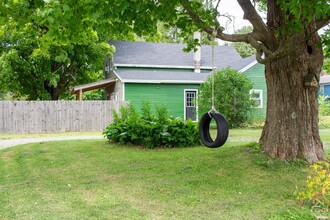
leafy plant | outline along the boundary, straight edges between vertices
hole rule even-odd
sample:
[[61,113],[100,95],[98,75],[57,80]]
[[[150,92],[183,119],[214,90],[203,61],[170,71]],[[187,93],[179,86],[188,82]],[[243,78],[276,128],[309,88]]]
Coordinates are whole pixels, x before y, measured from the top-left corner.
[[305,189],[297,193],[297,197],[296,198],[301,204],[305,204],[309,205],[313,209],[319,211],[329,211],[330,205],[330,167],[329,163],[325,162],[319,162],[310,166],[311,172],[306,181],[306,185]]
[[319,128],[324,129],[330,128],[330,116],[319,116]]
[[[213,75],[214,79],[214,90],[215,108],[225,116],[231,128],[242,126],[248,119],[247,115],[248,111],[251,107],[252,103],[249,92],[252,88],[252,83],[246,75],[238,73],[239,72],[230,68],[220,70]],[[199,108],[202,116],[206,112],[210,110],[212,106],[211,102],[212,92],[212,79],[210,75],[205,83],[201,84],[200,88],[199,99]]]
[[330,101],[326,101],[328,100],[328,96],[321,95],[321,97],[320,95],[318,100],[319,108],[319,115],[322,116],[330,116]]
[[190,120],[184,121],[180,118],[177,118],[170,116],[166,107],[161,105],[156,106],[156,113],[153,115],[149,103],[143,102],[141,109],[141,113],[138,112],[133,105],[122,106],[120,109],[120,113],[114,112],[114,121],[104,130],[103,134],[111,141],[126,144],[130,144],[147,147],[147,148],[162,147],[184,147],[200,144],[197,124]]

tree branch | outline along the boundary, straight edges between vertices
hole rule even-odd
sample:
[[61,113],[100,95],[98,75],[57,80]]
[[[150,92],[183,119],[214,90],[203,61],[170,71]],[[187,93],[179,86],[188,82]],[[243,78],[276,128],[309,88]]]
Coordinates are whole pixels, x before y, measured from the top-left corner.
[[[188,15],[189,15],[198,26],[202,27],[202,30],[211,35],[214,35],[214,28],[216,31],[216,38],[226,41],[235,42],[244,42],[249,44],[257,50],[257,55],[256,57],[258,62],[262,63],[269,62],[267,61],[275,56],[278,56],[279,52],[277,51],[273,52],[269,50],[264,42],[272,40],[273,36],[268,29],[260,17],[256,12],[251,3],[250,0],[238,0],[244,5],[241,5],[242,8],[245,7],[245,15],[252,20],[252,24],[257,26],[253,32],[245,34],[228,34],[224,33],[224,28],[220,26],[219,22],[215,18],[216,27],[213,28],[209,26],[200,18],[198,14],[189,7],[189,0],[184,0],[183,6]],[[264,54],[268,58],[266,59],[261,58]],[[249,13],[247,16],[247,11]],[[253,12],[250,11],[253,10]]]
[[[265,54],[269,55],[273,54],[272,53],[263,43],[258,40],[259,37],[258,34],[253,33],[241,34],[227,34],[223,33],[223,29],[219,28],[221,29],[217,29],[217,32],[216,37],[220,39],[225,41],[236,42],[244,42],[249,44],[257,50],[260,50],[264,52]],[[213,34],[213,28],[209,27],[204,27],[203,30],[204,31],[211,35]]]
[[255,9],[250,0],[237,0],[244,13],[243,19],[248,20],[253,26],[257,31],[266,32],[268,32],[268,29],[266,25]]
[[216,5],[215,10],[217,11],[219,4],[221,1],[222,0],[218,0],[217,4]]
[[259,34],[261,38],[260,40],[264,43],[266,43],[273,39],[274,36],[273,35],[260,16],[257,12],[255,8],[252,4],[250,0],[237,0],[244,13],[243,19],[247,20],[252,24],[254,31],[255,32],[259,33]]
[[318,30],[330,23],[330,16],[324,19],[320,19],[315,22],[316,30]]

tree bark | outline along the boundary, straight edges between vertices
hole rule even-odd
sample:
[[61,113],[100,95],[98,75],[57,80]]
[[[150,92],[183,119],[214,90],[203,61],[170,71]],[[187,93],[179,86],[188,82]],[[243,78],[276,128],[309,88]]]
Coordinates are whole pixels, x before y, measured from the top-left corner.
[[[273,57],[266,62],[265,67],[265,74],[267,86],[267,107],[266,120],[260,140],[260,143],[266,153],[272,157],[276,157],[282,160],[292,160],[303,159],[309,163],[313,163],[319,160],[325,160],[323,145],[320,139],[318,123],[318,83],[323,61],[323,56],[320,37],[308,27],[301,32],[293,34],[283,34],[278,36],[275,47],[270,49],[281,51],[278,57]],[[267,24],[275,30],[283,23],[277,9],[276,8],[271,11],[277,13],[276,18],[269,11]],[[276,5],[272,5],[271,7],[276,7]],[[266,55],[265,60],[268,60]]]

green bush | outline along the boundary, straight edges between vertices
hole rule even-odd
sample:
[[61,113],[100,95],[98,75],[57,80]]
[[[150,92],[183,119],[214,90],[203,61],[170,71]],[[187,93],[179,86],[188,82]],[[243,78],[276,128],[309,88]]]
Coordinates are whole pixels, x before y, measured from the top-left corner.
[[323,129],[327,129],[330,128],[330,116],[319,116],[319,128]]
[[[244,74],[242,74],[235,70],[228,68],[222,69],[215,73],[214,74],[214,86],[215,108],[225,116],[231,128],[237,127],[241,127],[247,121],[248,117],[247,118],[248,112],[253,104],[250,98],[250,91],[252,88],[252,83],[248,77]],[[199,105],[200,115],[202,115],[210,110],[212,106],[212,100],[211,102],[212,92],[212,78],[211,76],[200,86],[199,101]]]
[[319,115],[322,116],[330,116],[330,101],[327,101],[328,97],[329,96],[319,96],[318,102],[319,104]]
[[133,105],[122,106],[120,109],[120,114],[114,111],[114,121],[103,132],[104,136],[111,141],[124,144],[130,144],[147,147],[147,148],[162,147],[183,147],[192,146],[200,143],[198,128],[197,124],[190,120],[184,121],[180,118],[177,118],[170,116],[165,106],[156,106],[156,112],[154,115],[151,110],[150,104],[145,102],[142,105],[140,114]]

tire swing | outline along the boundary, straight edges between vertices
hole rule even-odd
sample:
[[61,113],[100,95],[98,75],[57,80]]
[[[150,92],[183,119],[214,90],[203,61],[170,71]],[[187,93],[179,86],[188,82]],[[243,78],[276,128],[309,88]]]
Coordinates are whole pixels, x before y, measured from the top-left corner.
[[[216,148],[220,147],[225,144],[226,141],[228,137],[229,131],[229,127],[227,121],[223,115],[219,112],[215,110],[214,103],[214,75],[215,71],[214,64],[214,44],[212,44],[212,71],[211,75],[212,79],[212,109],[208,112],[203,115],[199,123],[199,134],[202,142],[206,147],[211,148]],[[212,117],[215,121],[217,126],[217,135],[215,139],[216,140],[213,140],[210,134],[210,130],[209,130]],[[214,29],[213,34],[213,40],[215,39],[216,31],[216,29]]]

